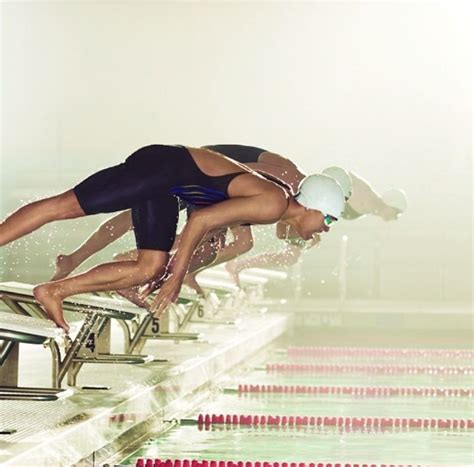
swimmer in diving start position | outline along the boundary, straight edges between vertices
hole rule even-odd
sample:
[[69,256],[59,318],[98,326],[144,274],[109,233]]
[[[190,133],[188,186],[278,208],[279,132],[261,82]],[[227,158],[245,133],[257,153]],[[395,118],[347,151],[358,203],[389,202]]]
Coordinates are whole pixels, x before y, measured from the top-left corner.
[[[238,258],[253,248],[253,233],[250,225],[233,226],[230,230],[234,239],[226,244],[226,227],[210,233],[196,250],[183,283],[196,290],[201,295],[206,294],[196,281],[196,275],[204,269],[223,263],[234,282],[239,285],[239,272],[247,268],[256,267],[280,267],[295,264],[303,252],[319,245],[320,238],[317,234],[309,241],[303,240],[289,224],[278,222],[276,226],[276,239],[283,240],[283,247],[254,256]],[[396,219],[407,207],[406,196],[402,189],[390,190],[379,196],[368,183],[357,175],[342,168],[333,166],[325,169],[321,172],[333,178],[341,185],[346,201],[345,209],[342,218],[349,220],[358,219],[367,214],[378,216],[387,221]],[[202,147],[219,153],[256,171],[265,177],[282,185],[294,194],[298,191],[299,184],[306,176],[296,164],[286,157],[259,147],[236,144],[217,144]],[[130,211],[125,211],[103,222],[91,236],[70,254],[59,254],[56,260],[56,271],[51,280],[57,280],[68,276],[83,262],[91,256],[133,229],[133,225]],[[139,306],[149,309],[149,304],[144,298],[155,288],[150,284],[139,292],[136,288],[116,291]],[[113,256],[116,260],[135,259],[137,254],[136,249]],[[187,204],[187,214],[196,207]]]
[[[290,225],[305,240],[311,239],[314,234],[329,230],[329,224],[339,218],[344,210],[344,194],[339,184],[333,178],[323,175],[310,175],[301,182],[299,192],[294,196],[280,186],[241,164],[207,149],[191,148],[180,146],[150,145],[137,150],[121,164],[99,171],[64,193],[25,205],[6,218],[0,225],[0,246],[5,245],[53,221],[78,218],[88,215],[121,211],[131,208],[132,218],[138,253],[136,260],[118,261],[99,265],[86,272],[63,279],[38,285],[34,289],[35,298],[44,308],[49,318],[66,331],[70,328],[63,315],[62,302],[66,297],[80,293],[122,289],[143,284],[157,277],[165,277],[152,305],[152,311],[157,318],[177,297],[195,249],[206,233],[220,227],[241,224],[269,224],[280,221]],[[191,214],[183,229],[173,258],[168,255],[175,238],[180,200],[201,207]]]

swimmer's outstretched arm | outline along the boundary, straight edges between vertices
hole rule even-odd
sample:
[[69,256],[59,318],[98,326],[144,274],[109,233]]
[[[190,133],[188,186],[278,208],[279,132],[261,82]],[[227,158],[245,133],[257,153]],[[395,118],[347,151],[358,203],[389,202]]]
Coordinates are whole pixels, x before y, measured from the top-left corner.
[[376,192],[374,188],[364,179],[352,172],[350,174],[353,184],[353,194],[347,203],[357,212],[361,214],[371,214],[376,216],[383,217],[386,213],[387,209],[391,209],[383,200],[380,194]]
[[[205,296],[205,292],[199,284],[196,277],[201,272],[206,269],[228,261],[241,255],[249,251],[253,246],[253,238],[250,226],[238,226],[231,228],[234,238],[232,242],[222,248],[220,245],[209,239],[209,234],[207,234],[205,239],[196,250],[192,259],[183,283],[195,290],[200,296]],[[143,295],[147,296],[158,287],[151,289],[145,290]],[[222,231],[220,235],[225,236]]]
[[[312,240],[307,241],[303,244],[299,245],[295,244],[286,244],[284,248],[276,251],[263,253],[253,256],[247,256],[243,258],[236,258],[226,263],[225,267],[227,271],[236,285],[240,286],[239,273],[245,269],[263,267],[288,267],[297,263],[304,250],[319,245],[320,240],[320,236],[316,235]],[[281,233],[283,225],[279,222],[277,225],[277,238],[286,238],[283,236],[278,236]]]
[[99,226],[96,231],[91,234],[89,238],[75,250],[69,254],[60,254],[56,260],[56,271],[50,280],[53,281],[65,278],[87,259],[113,242],[124,235],[127,232],[133,229],[131,214],[131,210],[126,210],[108,219]]
[[255,195],[246,197],[236,197],[199,210],[193,213],[183,229],[176,253],[170,263],[168,270],[170,274],[159,291],[151,309],[158,318],[169,304],[176,300],[182,283],[188,269],[189,263],[195,249],[206,232],[222,226],[246,223],[264,224],[277,222],[285,212],[288,206],[287,196],[281,189],[271,187]]
[[254,256],[236,259],[230,261],[226,264],[226,268],[231,275],[233,277],[245,269],[264,267],[287,267],[296,264],[301,255],[303,248],[298,246],[290,245],[286,245],[284,249],[272,252],[266,252]]
[[252,249],[254,245],[252,231],[250,226],[236,226],[230,229],[234,237],[233,241],[218,251],[216,258],[212,265],[213,266],[223,263],[242,255],[246,253]]
[[[200,296],[205,296],[204,290],[200,286],[197,280],[196,275],[200,272],[210,267],[212,267],[238,257],[251,250],[253,246],[253,238],[250,226],[238,226],[231,228],[234,238],[232,242],[222,248],[217,247],[217,251],[213,250],[213,256],[212,260],[207,260],[211,255],[203,251],[204,255],[200,254],[200,258],[203,264],[199,269],[193,269],[191,265],[184,281],[186,285],[191,286]],[[238,280],[235,285],[239,285]],[[197,256],[195,255],[193,259]]]
[[[188,271],[184,280],[184,283],[194,289],[200,296],[205,296],[204,290],[199,285],[196,281],[195,276],[204,269],[213,265],[216,258],[219,247],[219,243],[225,239],[225,229],[219,229],[216,231],[211,231],[206,234],[200,243],[196,248],[189,264]],[[138,305],[147,307],[145,300],[149,295],[160,287],[163,281],[164,277],[158,277],[141,286],[137,297],[143,304]],[[177,234],[170,253],[174,254],[180,239],[181,234]],[[217,246],[216,243],[216,236],[217,238]]]

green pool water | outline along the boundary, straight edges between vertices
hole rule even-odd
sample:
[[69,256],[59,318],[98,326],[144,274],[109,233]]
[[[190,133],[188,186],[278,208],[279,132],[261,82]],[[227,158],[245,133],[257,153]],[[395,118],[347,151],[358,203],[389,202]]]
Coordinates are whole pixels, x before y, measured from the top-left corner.
[[[178,425],[157,439],[151,438],[141,446],[139,450],[125,460],[123,464],[135,464],[137,458],[229,460],[284,462],[327,462],[449,465],[453,466],[474,465],[473,453],[474,437],[471,430],[447,430],[399,429],[383,431],[369,430],[348,431],[335,427],[239,427],[217,426],[200,430],[198,426]],[[414,397],[366,398],[358,396],[336,395],[272,394],[242,394],[221,392],[206,402],[189,418],[197,418],[198,413],[280,415],[429,418],[442,418],[465,419],[474,417],[474,400],[469,398],[444,398]],[[232,377],[226,386],[236,388],[238,384],[368,386],[455,388],[472,388],[472,375],[398,375],[296,374],[268,373],[264,370],[253,368]],[[265,362],[291,362],[295,360],[273,350],[267,354]],[[368,364],[362,360],[344,358],[344,363],[355,364]],[[417,359],[408,364],[422,365],[427,363]],[[377,364],[384,363],[382,358]]]
[[242,376],[242,378],[238,380],[238,384],[291,385],[324,385],[347,386],[378,386],[401,387],[425,387],[448,388],[471,388],[474,379],[473,375],[426,375],[421,374],[383,375],[365,375],[344,373],[320,374],[288,373],[267,372],[264,370],[259,370]]
[[209,402],[202,406],[200,412],[204,413],[227,414],[242,414],[320,416],[341,416],[362,417],[366,416],[420,418],[469,418],[473,415],[474,405],[473,399],[459,399],[401,398],[362,398],[343,396],[335,396],[287,395],[283,394],[255,395],[238,395],[224,394],[214,401]]
[[472,435],[465,433],[397,432],[378,433],[340,432],[335,429],[324,429],[307,432],[296,430],[275,430],[247,428],[237,429],[217,428],[200,431],[197,427],[183,426],[174,429],[158,439],[153,439],[145,443],[140,450],[124,462],[134,465],[136,458],[187,459],[269,461],[326,462],[377,463],[382,462],[403,464],[416,463],[442,463],[452,465],[472,465]]

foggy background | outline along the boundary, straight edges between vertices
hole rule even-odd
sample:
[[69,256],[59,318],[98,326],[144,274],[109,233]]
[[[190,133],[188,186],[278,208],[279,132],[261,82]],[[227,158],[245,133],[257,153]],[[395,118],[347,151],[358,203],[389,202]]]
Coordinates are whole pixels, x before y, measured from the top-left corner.
[[[307,173],[319,171],[329,165],[341,165],[370,181],[378,192],[401,186],[409,195],[409,210],[399,221],[388,223],[370,216],[357,221],[339,221],[323,239],[320,248],[307,253],[302,264],[304,297],[336,297],[341,235],[348,235],[348,297],[446,301],[472,301],[472,104],[471,12],[464,3],[359,2],[354,3],[100,2],[11,2],[2,4],[2,65],[0,218],[25,202],[67,190],[98,169],[119,163],[139,147],[153,143],[195,145],[233,143],[260,146],[291,158]],[[37,283],[50,277],[55,256],[76,247],[105,217],[96,216],[47,226],[36,233],[0,250],[0,279]],[[129,235],[83,267],[108,259],[114,251],[133,247],[133,235]],[[270,241],[261,228],[256,251]],[[286,294],[294,293],[290,282]]]

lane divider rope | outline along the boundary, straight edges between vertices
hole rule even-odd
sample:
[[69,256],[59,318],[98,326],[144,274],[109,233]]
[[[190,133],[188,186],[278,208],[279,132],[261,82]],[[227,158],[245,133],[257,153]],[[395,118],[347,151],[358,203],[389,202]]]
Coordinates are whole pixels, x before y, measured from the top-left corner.
[[438,366],[411,366],[389,365],[350,365],[328,364],[303,364],[281,363],[268,363],[266,366],[266,372],[289,373],[346,373],[396,375],[405,374],[451,375],[470,375],[474,374],[474,367],[460,367]]
[[412,397],[416,396],[429,397],[440,397],[473,398],[474,390],[466,388],[434,388],[412,387],[369,387],[347,386],[302,386],[280,385],[255,385],[239,384],[236,391],[240,394],[253,393],[265,394],[269,393],[282,394],[333,395],[349,395],[367,397]]
[[200,413],[197,420],[184,420],[188,423],[191,422],[201,427],[213,425],[250,426],[312,426],[325,427],[332,426],[343,427],[351,429],[370,428],[413,428],[459,430],[474,429],[474,419],[446,419],[424,418],[360,417],[338,416],[289,416],[285,415],[281,416],[267,415],[205,414]]
[[409,348],[405,349],[371,348],[343,347],[334,347],[292,346],[287,348],[287,354],[292,357],[307,356],[333,356],[338,357],[342,356],[357,357],[395,357],[399,358],[404,357],[410,358],[423,357],[434,357],[454,359],[461,358],[469,359],[474,357],[474,351],[467,349],[417,349]]
[[138,458],[135,463],[135,467],[428,467],[414,464],[385,464],[363,463],[331,462],[333,463],[321,462],[313,462],[309,463],[297,462],[269,462],[263,461],[259,462],[239,461],[209,460],[194,460],[196,459],[174,460],[169,459],[165,460],[157,459]]

